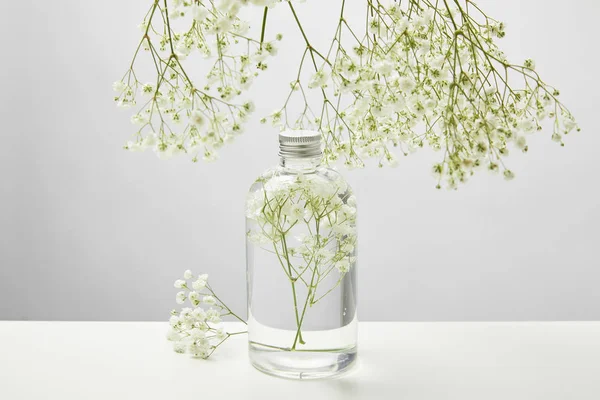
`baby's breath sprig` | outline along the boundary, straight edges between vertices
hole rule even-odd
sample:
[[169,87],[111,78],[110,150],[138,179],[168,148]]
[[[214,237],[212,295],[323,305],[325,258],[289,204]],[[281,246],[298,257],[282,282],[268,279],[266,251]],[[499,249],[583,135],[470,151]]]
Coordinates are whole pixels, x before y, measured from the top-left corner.
[[[126,144],[125,148],[132,151],[141,151],[152,147],[161,159],[166,159],[176,154],[189,154],[194,162],[200,157],[207,161],[214,160],[220,147],[233,140],[243,131],[243,125],[255,108],[253,102],[237,100],[252,84],[259,72],[267,70],[267,59],[277,53],[276,42],[264,42],[264,33],[260,41],[248,36],[249,24],[238,17],[243,2],[227,0],[212,1],[154,0],[141,25],[142,36],[127,72],[113,86],[117,94],[115,100],[120,107],[136,106],[138,101],[142,102],[141,108],[130,120],[139,127],[134,138]],[[194,52],[213,62],[203,81],[194,81],[185,61]],[[143,84],[136,69],[136,63],[143,50],[153,62],[154,80]],[[181,22],[185,29],[179,30],[174,27]],[[265,3],[260,0],[253,3]]]
[[[267,69],[267,59],[277,53],[276,40],[265,41],[268,9],[281,2],[288,3],[290,22],[296,25],[304,43],[299,55],[299,65],[290,84],[290,91],[282,106],[261,120],[282,128],[318,129],[324,135],[326,164],[342,160],[348,168],[363,167],[372,159],[381,167],[398,165],[398,154],[407,155],[426,145],[444,155],[431,169],[439,187],[455,188],[480,169],[502,174],[509,181],[515,175],[503,162],[511,149],[528,151],[528,135],[542,129],[545,119],[553,123],[552,140],[563,145],[564,135],[579,129],[572,114],[559,99],[559,91],[541,79],[531,58],[520,64],[509,62],[495,42],[506,35],[504,24],[489,16],[471,0],[412,0],[396,1],[366,0],[365,27],[353,25],[346,17],[346,0],[342,0],[329,49],[317,49],[291,0],[154,0],[141,26],[143,34],[127,73],[114,85],[118,106],[135,106],[139,96],[143,96],[143,106],[131,119],[141,127],[125,148],[135,151],[153,148],[162,159],[177,154],[189,154],[193,159],[215,160],[218,149],[242,132],[244,123],[255,108],[252,102],[238,100],[259,73]],[[249,24],[238,17],[240,9],[248,5],[264,7],[260,38],[253,38],[248,33]],[[213,62],[201,84],[194,80],[184,62],[195,51]],[[142,83],[135,66],[142,49],[154,63],[153,82]],[[182,31],[173,27],[180,22],[186,27]]]
[[296,323],[296,332],[288,347],[282,347],[281,350],[294,351],[306,343],[303,336],[305,322],[310,309],[336,290],[342,283],[347,273],[355,268],[357,235],[356,226],[356,200],[347,184],[335,172],[325,170],[320,174],[309,174],[296,177],[288,176],[280,177],[276,171],[268,170],[256,182],[247,199],[246,217],[250,223],[246,234],[250,242],[265,252],[274,256],[291,288],[293,300],[293,310]]
[[246,333],[246,331],[227,333],[221,325],[221,318],[231,316],[246,324],[244,320],[227,307],[215,293],[208,283],[208,275],[204,274],[196,276],[188,269],[184,274],[184,279],[177,280],[174,284],[175,288],[182,290],[176,294],[176,303],[181,304],[188,302],[192,307],[184,307],[179,311],[173,310],[169,321],[170,329],[167,335],[168,340],[173,341],[175,353],[188,353],[204,359],[210,357],[217,348],[232,336]]
[[[292,81],[290,93],[283,106],[264,120],[281,127],[296,128],[318,128],[326,139],[325,158],[330,164],[341,158],[348,167],[363,167],[368,159],[376,159],[379,166],[398,164],[395,148],[405,155],[427,145],[435,150],[443,152],[443,159],[431,168],[439,187],[456,188],[459,183],[464,182],[479,168],[501,173],[509,181],[515,174],[505,166],[504,159],[512,147],[527,152],[527,135],[542,129],[542,121],[549,119],[553,124],[553,140],[562,144],[563,136],[578,128],[573,116],[558,98],[558,90],[544,82],[536,71],[532,59],[520,64],[510,63],[494,42],[505,35],[504,24],[488,16],[470,0],[418,0],[398,1],[385,6],[378,0],[367,0],[366,27],[362,31],[349,23],[345,16],[346,1],[342,0],[339,20],[328,52],[320,52],[313,47],[291,3],[291,12],[306,43],[297,77]],[[299,92],[304,105],[298,117],[288,111],[290,99]],[[321,99],[319,112],[313,113],[307,88],[317,90]],[[307,79],[302,69],[308,63],[312,73]]]

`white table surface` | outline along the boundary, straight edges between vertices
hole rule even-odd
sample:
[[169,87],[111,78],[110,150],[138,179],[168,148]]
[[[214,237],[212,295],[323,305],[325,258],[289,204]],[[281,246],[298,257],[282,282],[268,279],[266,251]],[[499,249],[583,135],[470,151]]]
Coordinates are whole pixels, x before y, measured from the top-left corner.
[[86,400],[101,399],[203,399],[276,399],[287,400],[348,399],[507,400],[600,399],[600,322],[508,323],[377,323],[360,323],[359,366],[341,378],[319,381],[292,381],[267,376],[253,369],[248,361],[245,336],[232,337],[207,361],[173,353],[171,343],[165,340],[166,323],[110,322],[0,322],[0,400],[36,399]]

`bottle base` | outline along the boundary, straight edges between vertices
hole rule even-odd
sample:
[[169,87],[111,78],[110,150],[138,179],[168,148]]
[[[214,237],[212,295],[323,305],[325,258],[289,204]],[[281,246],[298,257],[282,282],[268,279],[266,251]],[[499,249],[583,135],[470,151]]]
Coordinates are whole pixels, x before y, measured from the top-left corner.
[[298,350],[294,351],[283,349],[274,349],[257,343],[249,342],[249,356],[251,364],[257,369],[262,372],[273,376],[290,379],[303,380],[331,378],[342,374],[348,371],[355,365],[357,358],[357,351],[356,347],[340,349],[322,350]]

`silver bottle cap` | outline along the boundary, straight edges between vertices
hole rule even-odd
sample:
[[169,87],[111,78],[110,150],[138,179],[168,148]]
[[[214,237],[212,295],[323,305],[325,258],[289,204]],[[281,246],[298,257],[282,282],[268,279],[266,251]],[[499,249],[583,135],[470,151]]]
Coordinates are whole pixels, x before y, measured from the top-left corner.
[[321,145],[321,133],[316,131],[300,130],[288,130],[280,132],[279,139],[280,148],[279,155],[286,158],[314,158],[322,156]]

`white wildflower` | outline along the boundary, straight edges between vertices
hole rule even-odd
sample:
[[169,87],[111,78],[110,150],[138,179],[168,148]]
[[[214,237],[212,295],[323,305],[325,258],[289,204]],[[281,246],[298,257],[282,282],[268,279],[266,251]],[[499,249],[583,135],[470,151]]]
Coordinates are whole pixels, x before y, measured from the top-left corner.
[[186,352],[187,345],[183,342],[174,342],[173,347],[174,351],[177,353],[178,353],[182,354]]
[[200,303],[199,296],[198,292],[192,291],[191,290],[188,297],[191,303],[195,306],[196,306]]
[[182,304],[185,302],[187,295],[186,297],[186,292],[182,291],[181,291],[177,293],[176,297],[176,301],[178,304]]
[[196,307],[192,312],[192,317],[199,322],[203,322],[206,320],[207,316],[205,310],[199,307]]
[[180,333],[176,330],[172,328],[168,330],[167,336],[167,340],[172,341],[178,341],[182,338],[181,337]]
[[224,331],[224,329],[223,328],[219,328],[218,330],[217,328],[216,335],[217,339],[221,341],[226,339],[228,337],[228,333]]
[[146,115],[142,114],[135,114],[131,117],[131,121],[133,124],[140,125],[144,125],[148,123],[148,119]]
[[409,77],[401,77],[398,79],[398,83],[399,89],[403,92],[408,93],[410,94],[416,87],[415,81]]
[[220,313],[217,310],[211,309],[207,311],[207,320],[213,323],[220,323],[221,321]]
[[198,22],[202,22],[205,20],[209,13],[207,9],[201,4],[193,4],[191,7],[191,14],[193,19]]
[[205,125],[205,118],[203,114],[200,110],[192,110],[190,114],[190,123],[195,126],[199,128]]
[[117,82],[114,82],[112,87],[115,92],[122,92],[126,90],[127,86],[124,82],[120,81],[115,81]]
[[329,79],[329,73],[323,69],[321,69],[315,73],[312,77],[308,85],[309,88],[319,88],[326,87]]
[[190,339],[196,341],[201,340],[206,338],[206,332],[198,328],[194,328],[189,331]]
[[350,267],[350,263],[348,259],[349,258],[344,258],[336,263],[336,267],[340,273],[346,273],[349,271]]
[[535,64],[534,60],[530,59],[526,59],[524,63],[524,67],[528,69],[533,70],[535,69]]
[[181,280],[176,280],[174,284],[174,287],[180,289],[186,287],[186,282],[187,281],[179,279]]
[[202,275],[198,276],[197,280],[192,283],[192,286],[194,290],[199,291],[203,290],[205,288],[207,284],[208,277],[207,273]]
[[196,357],[203,358],[207,358],[209,354],[209,345],[206,343],[204,343],[193,342],[189,345],[188,349],[189,353]]

